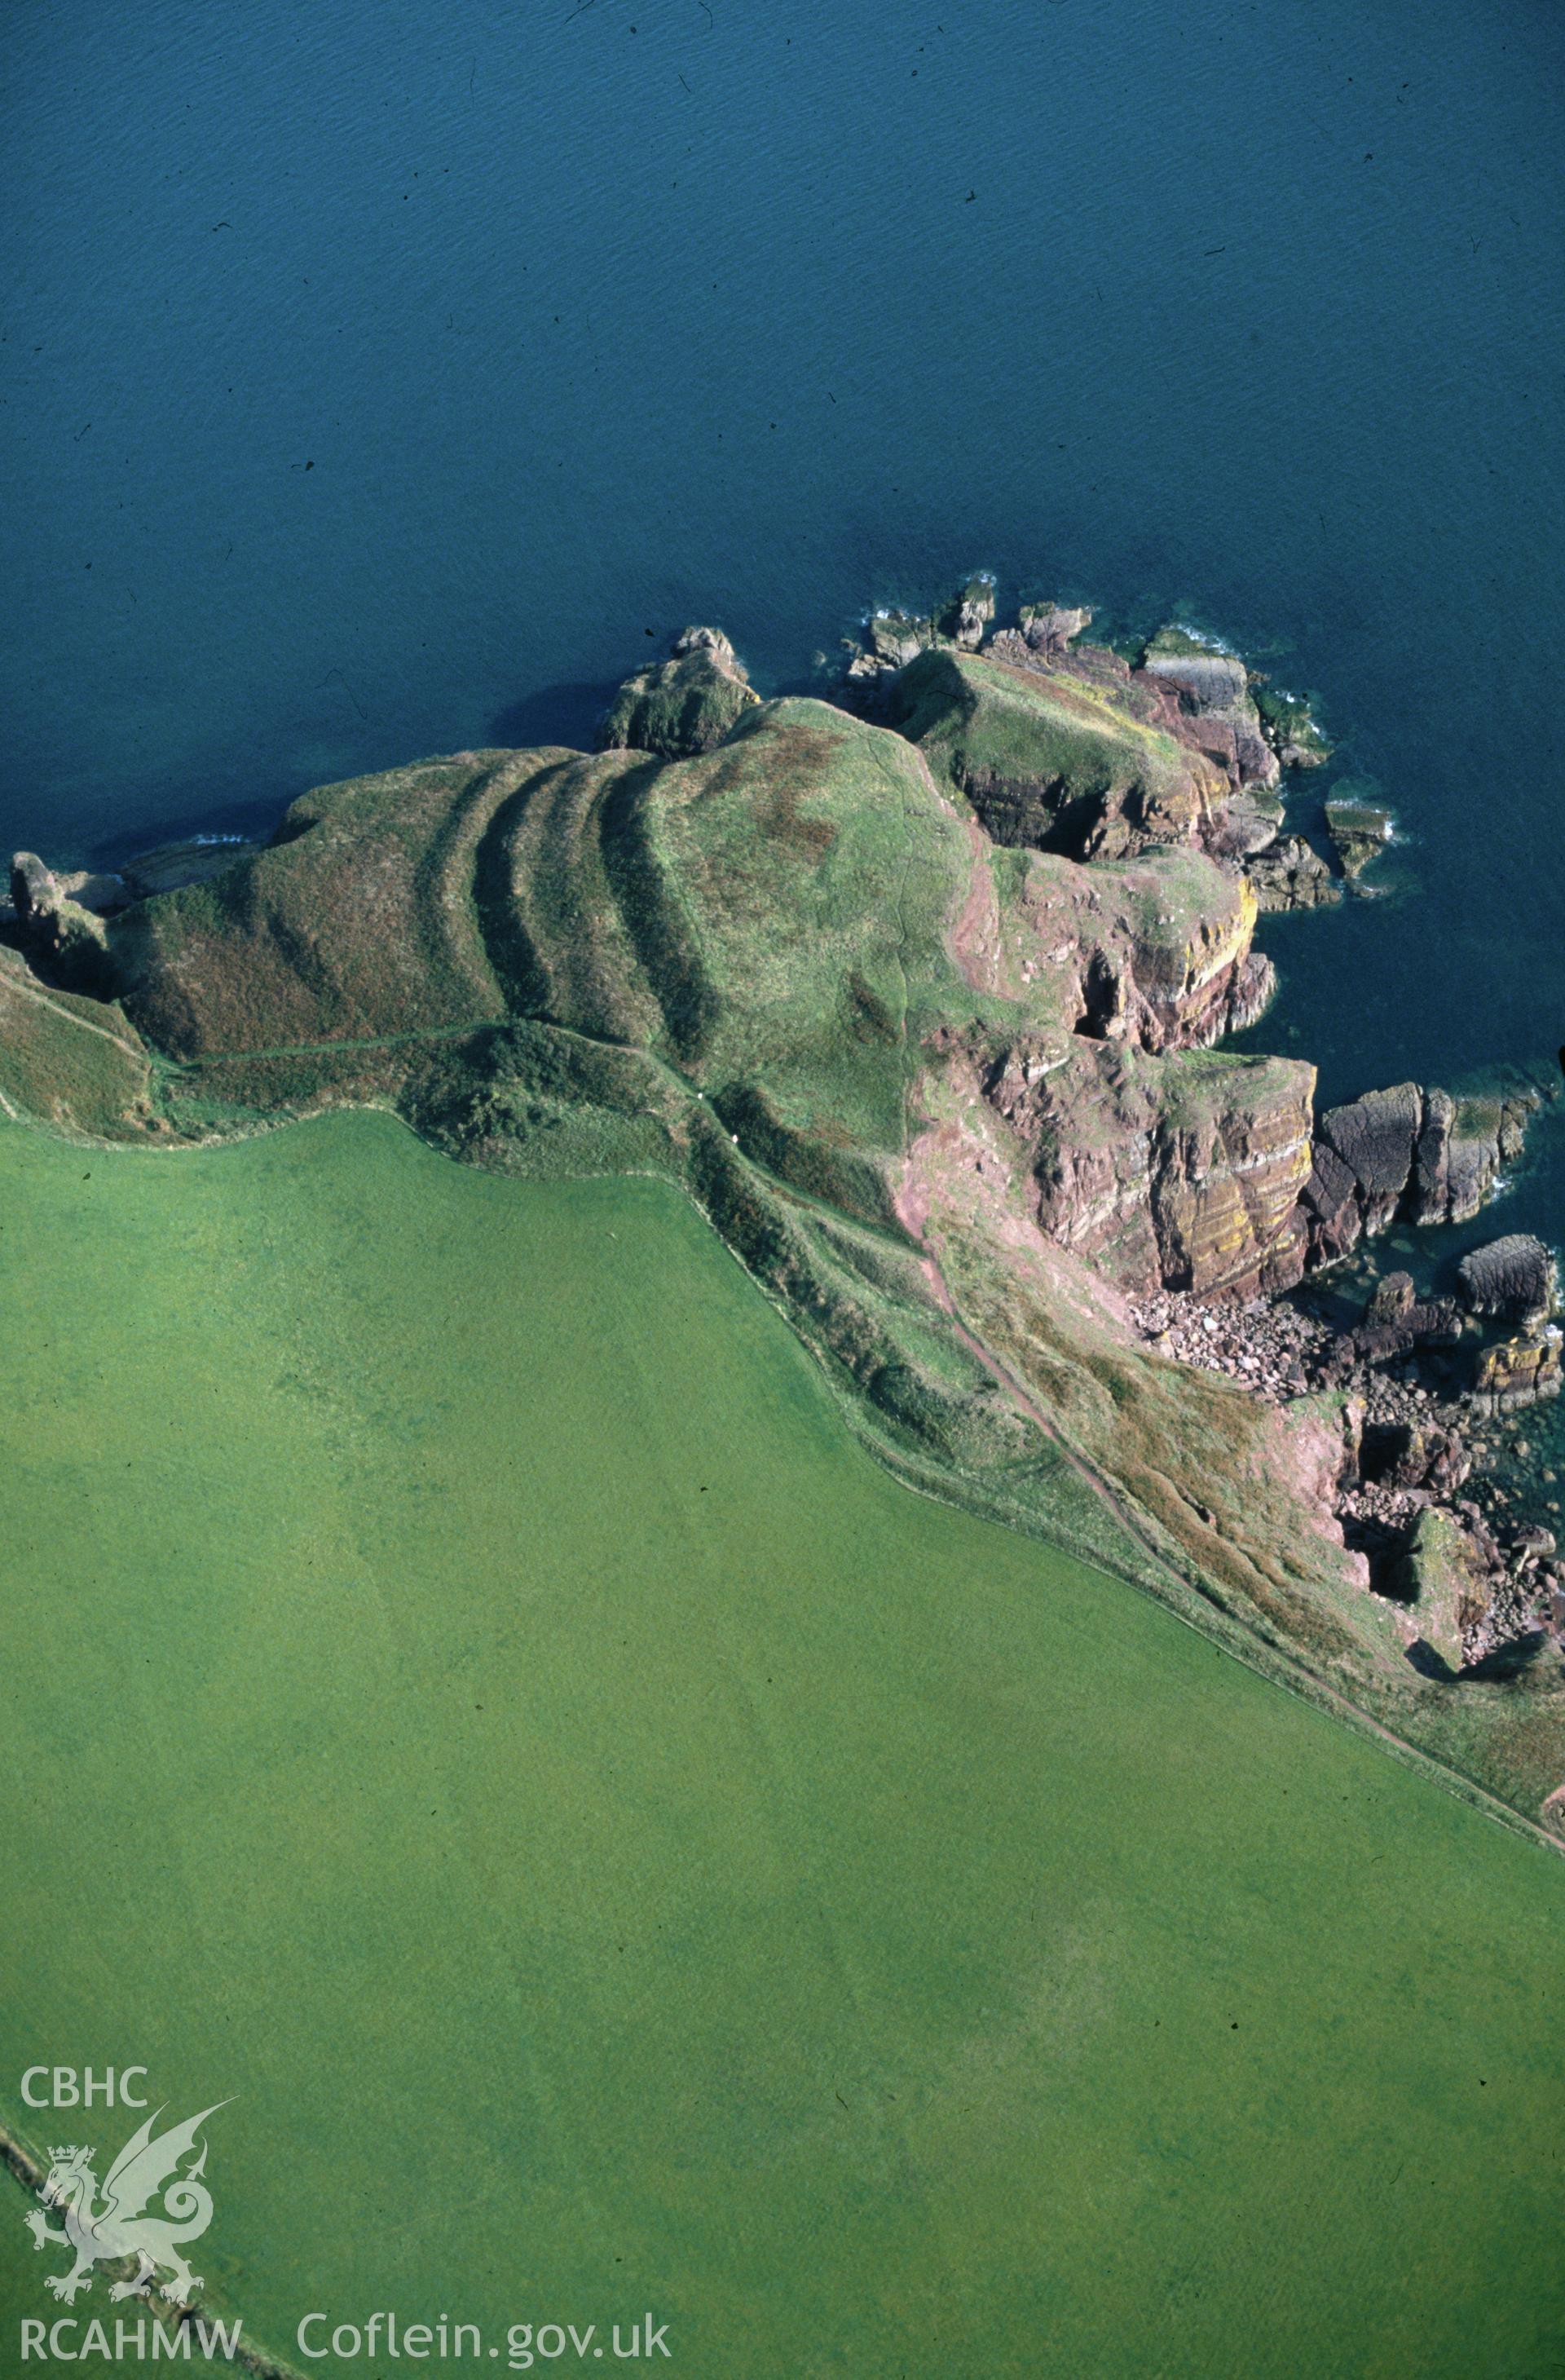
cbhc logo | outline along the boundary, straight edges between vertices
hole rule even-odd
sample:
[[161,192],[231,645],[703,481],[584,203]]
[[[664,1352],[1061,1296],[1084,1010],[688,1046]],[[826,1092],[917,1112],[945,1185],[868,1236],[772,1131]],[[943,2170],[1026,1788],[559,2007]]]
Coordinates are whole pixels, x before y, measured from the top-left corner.
[[[91,2067],[79,2070],[71,2068],[37,2065],[28,2069],[21,2078],[21,2096],[30,2107],[91,2106],[98,2099],[105,2106],[113,2106],[117,2098],[121,2105],[140,2109],[148,2105],[146,2098],[134,2096],[130,2087],[133,2081],[145,2081],[148,2069],[134,2064],[117,2071],[111,2066],[99,2077]],[[35,2095],[30,2085],[41,2077],[46,2088],[46,2095]]]

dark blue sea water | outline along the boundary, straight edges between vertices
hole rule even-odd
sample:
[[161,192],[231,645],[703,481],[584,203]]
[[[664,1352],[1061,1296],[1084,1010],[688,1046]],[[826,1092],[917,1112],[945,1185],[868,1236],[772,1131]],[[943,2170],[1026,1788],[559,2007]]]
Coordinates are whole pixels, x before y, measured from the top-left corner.
[[[929,596],[971,565],[1148,621],[1177,604],[1319,694],[1352,769],[1379,778],[1402,826],[1391,898],[1270,929],[1286,990],[1260,1038],[1319,1058],[1328,1097],[1410,1075],[1442,1081],[1565,1042],[1561,203],[1565,17],[1543,0],[929,0],[863,10],[779,0],[11,0],[4,95],[6,573],[0,832],[63,857],[115,854],[182,823],[265,818],[312,782],[482,740],[587,739],[605,686],[690,617],[727,625],[764,689],[799,681],[871,600]],[[1559,1228],[1547,1164],[1525,1196]]]

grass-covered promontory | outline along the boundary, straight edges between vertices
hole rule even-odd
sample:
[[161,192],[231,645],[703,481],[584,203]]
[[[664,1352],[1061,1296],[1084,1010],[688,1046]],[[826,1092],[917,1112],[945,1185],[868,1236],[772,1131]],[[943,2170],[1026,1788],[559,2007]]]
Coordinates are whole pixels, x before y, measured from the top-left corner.
[[1113,855],[1140,835],[1172,842],[1186,836],[1193,822],[1215,809],[1227,792],[1226,782],[1210,759],[1174,740],[1107,653],[1097,675],[1078,654],[1071,674],[1023,671],[987,656],[931,648],[898,674],[887,714],[970,799],[981,806],[990,833],[1002,842],[1056,841],[1062,848]]
[[[850,1424],[907,1481],[1052,1540],[1146,1586],[1253,1662],[1361,1709],[1533,1816],[1565,1769],[1565,1695],[1541,1675],[1511,1693],[1420,1678],[1388,1609],[1363,1590],[1318,1492],[1341,1455],[1341,1413],[1327,1397],[1280,1411],[1148,1354],[1126,1328],[1120,1289],[1150,1278],[1207,1293],[1298,1277],[1297,1198],[1310,1170],[1312,1069],[1207,1046],[1264,1002],[1270,974],[1249,949],[1256,899],[1190,839],[1227,779],[1159,722],[1176,714],[1111,662],[1075,658],[1070,677],[936,650],[902,674],[903,733],[815,699],[746,700],[717,743],[673,759],[637,748],[465,752],[320,790],[293,804],[272,843],[206,880],[134,903],[106,930],[115,1004],[18,990],[27,1034],[0,1040],[0,1087],[14,1111],[131,1143],[205,1140],[351,1104],[392,1107],[438,1149],[534,1180],[655,1173],[687,1190],[816,1356]],[[1051,849],[1002,847],[968,802],[942,702],[972,752],[1106,797],[1122,826],[1091,867]]]

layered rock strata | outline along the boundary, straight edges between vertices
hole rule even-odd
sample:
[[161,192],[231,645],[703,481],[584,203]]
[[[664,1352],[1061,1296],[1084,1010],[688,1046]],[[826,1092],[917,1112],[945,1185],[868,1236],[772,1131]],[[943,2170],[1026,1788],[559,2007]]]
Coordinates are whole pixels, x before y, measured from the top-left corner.
[[1053,1239],[1091,1258],[1121,1287],[1134,1293],[1160,1285],[1206,1297],[1289,1287],[1304,1274],[1306,1241],[1297,1199],[1309,1170],[1313,1069],[1287,1060],[1167,1061],[1134,1052],[1086,1047],[1028,1087],[1008,1071],[990,1094],[1030,1145],[1038,1220]]
[[1544,1243],[1532,1234],[1509,1234],[1470,1252],[1459,1265],[1459,1280],[1463,1298],[1474,1314],[1535,1322],[1545,1320],[1555,1308],[1556,1277],[1554,1257]]
[[1471,1401],[1475,1411],[1487,1415],[1510,1414],[1558,1397],[1561,1390],[1561,1332],[1554,1326],[1524,1332],[1484,1350],[1478,1360]]

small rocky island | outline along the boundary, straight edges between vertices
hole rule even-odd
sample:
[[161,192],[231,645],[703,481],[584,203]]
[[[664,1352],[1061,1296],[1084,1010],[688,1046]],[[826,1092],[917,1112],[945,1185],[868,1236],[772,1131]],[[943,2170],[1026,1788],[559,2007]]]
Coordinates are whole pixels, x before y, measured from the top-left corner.
[[1341,782],[1301,828],[1288,789],[1330,754],[1308,704],[1179,625],[1130,650],[1091,642],[1086,608],[1037,601],[1000,626],[993,582],[977,577],[929,615],[876,613],[818,697],[761,700],[722,632],[696,626],[625,684],[604,717],[599,749],[467,750],[304,795],[264,846],[185,845],[111,877],[64,874],[18,853],[0,958],[0,1095],[8,1111],[86,1137],[170,1147],[357,1103],[390,1106],[452,1157],[525,1177],[655,1171],[683,1184],[819,1361],[852,1426],[902,1476],[1118,1570],[1296,1689],[1358,1711],[1527,1820],[1558,1829],[1565,1772],[1564,1580],[1547,1522],[1484,1488],[1484,1451],[1508,1415],[1560,1390],[1551,1252],[1513,1233],[1467,1255],[1452,1298],[1365,1262],[1382,1233],[1471,1222],[1520,1154],[1545,1092],[1521,1080],[1482,1097],[1407,1082],[1319,1113],[1309,1064],[1218,1046],[1264,1015],[1275,974],[1253,941],[1261,911],[1352,898],[1391,829],[1371,789]]

